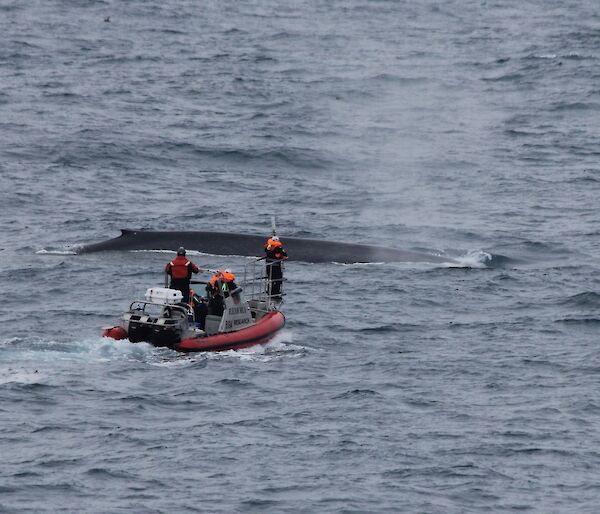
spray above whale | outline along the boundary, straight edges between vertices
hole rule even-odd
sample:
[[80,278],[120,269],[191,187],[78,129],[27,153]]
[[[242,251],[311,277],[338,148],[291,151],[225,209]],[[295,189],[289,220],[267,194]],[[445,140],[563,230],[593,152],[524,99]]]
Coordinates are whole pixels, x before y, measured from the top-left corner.
[[[120,236],[101,242],[82,246],[77,252],[81,254],[105,251],[158,250],[175,250],[181,246],[204,253],[216,255],[228,255],[255,256],[260,254],[265,241],[265,236],[221,232],[199,231],[160,231],[123,229]],[[454,259],[448,257],[425,253],[384,247],[295,237],[284,237],[283,241],[291,260],[313,263],[333,262],[344,263],[396,262],[456,263]]]

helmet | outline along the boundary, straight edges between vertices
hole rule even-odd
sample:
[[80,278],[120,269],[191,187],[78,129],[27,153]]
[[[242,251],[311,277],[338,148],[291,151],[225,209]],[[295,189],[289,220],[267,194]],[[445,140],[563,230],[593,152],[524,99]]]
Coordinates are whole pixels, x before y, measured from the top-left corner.
[[279,237],[277,235],[273,235],[271,238],[271,240],[275,241],[279,241]]
[[184,247],[182,245],[177,251],[177,255],[180,256],[184,256],[186,255],[186,251]]

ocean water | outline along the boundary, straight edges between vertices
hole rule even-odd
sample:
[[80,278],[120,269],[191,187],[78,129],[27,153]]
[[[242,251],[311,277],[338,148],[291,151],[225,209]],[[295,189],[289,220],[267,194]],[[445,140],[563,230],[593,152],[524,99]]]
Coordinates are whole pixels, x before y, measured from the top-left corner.
[[[314,1],[1,1],[0,8],[0,511],[10,513],[156,513],[189,512],[366,513],[597,512],[600,501],[600,356],[600,238],[598,200],[600,189],[600,10],[593,0]],[[280,235],[366,243],[445,254],[460,261],[458,268],[421,263],[309,264],[290,260],[287,266],[286,329],[270,344],[237,352],[188,355],[100,338],[100,327],[114,323],[129,301],[160,282],[168,254],[153,251],[74,255],[76,246],[117,236],[121,228],[230,231],[269,235],[271,215],[276,215]],[[198,266],[243,269],[245,258],[191,253]]]

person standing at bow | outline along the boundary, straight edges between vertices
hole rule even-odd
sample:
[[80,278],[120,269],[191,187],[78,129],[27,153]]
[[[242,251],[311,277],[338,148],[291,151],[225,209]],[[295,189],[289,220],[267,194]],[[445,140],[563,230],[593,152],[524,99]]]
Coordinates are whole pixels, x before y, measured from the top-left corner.
[[186,258],[186,251],[184,247],[179,247],[176,258],[168,263],[165,268],[165,272],[170,276],[170,289],[176,289],[182,292],[183,297],[182,301],[185,303],[189,303],[190,281],[192,273],[198,273],[201,269],[195,264]]
[[266,268],[268,283],[268,294],[272,297],[277,297],[281,298],[281,291],[283,276],[282,262],[288,259],[287,254],[283,247],[282,243],[276,235],[273,235],[267,242],[264,247],[266,256]]

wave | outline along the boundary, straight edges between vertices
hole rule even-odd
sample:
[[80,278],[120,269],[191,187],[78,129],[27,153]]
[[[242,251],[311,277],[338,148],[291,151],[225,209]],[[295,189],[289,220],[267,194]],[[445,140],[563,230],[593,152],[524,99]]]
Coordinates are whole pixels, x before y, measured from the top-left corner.
[[590,55],[581,54],[577,52],[570,52],[566,54],[563,54],[561,57],[564,59],[575,60],[596,59],[596,57],[590,54]]
[[459,267],[466,268],[482,269],[489,268],[501,269],[511,267],[517,262],[517,260],[507,256],[488,252],[480,249],[475,250],[471,250],[464,254],[453,257],[458,263],[458,265],[449,263],[445,266],[455,268]]
[[592,291],[588,291],[580,293],[571,296],[565,299],[562,303],[563,305],[577,307],[579,308],[584,307],[588,307],[596,309],[600,307],[600,294]]
[[461,267],[476,268],[484,268],[489,267],[489,265],[492,261],[492,255],[482,250],[473,250],[462,256],[457,257],[456,259]]
[[60,250],[56,250],[43,248],[35,252],[35,254],[42,255],[77,255],[77,251],[73,249],[67,250],[68,249]]
[[559,254],[562,255],[569,253],[562,243],[551,242],[547,242],[531,240],[524,240],[518,243],[519,248],[527,252],[534,254],[541,254],[542,256],[555,255],[555,256]]
[[547,60],[545,59],[552,60],[558,57],[556,56],[558,55],[549,53],[550,54],[536,54],[529,56],[531,57],[529,58]]
[[361,398],[366,398],[381,397],[382,395],[374,390],[368,389],[354,389],[333,397],[333,399],[351,399],[353,400]]
[[549,107],[550,111],[558,112],[567,111],[581,111],[600,110],[600,103],[594,102],[556,102]]
[[15,384],[24,385],[32,385],[40,383],[43,379],[44,374],[39,373],[37,369],[31,370],[9,368],[5,368],[0,375],[0,385]]
[[186,152],[198,158],[215,160],[230,163],[243,164],[247,167],[252,165],[269,163],[305,169],[325,169],[335,162],[322,151],[310,148],[292,147],[255,148],[250,149],[228,148],[215,148],[203,147],[188,143],[172,142],[163,142],[154,146],[158,151],[179,152]]
[[521,73],[513,72],[493,77],[487,77],[481,78],[485,82],[520,82],[525,76]]
[[424,327],[416,324],[404,323],[390,323],[388,324],[381,325],[370,327],[365,327],[358,330],[360,332],[368,334],[378,334],[394,332],[407,332],[413,330],[420,330]]
[[569,318],[557,319],[556,322],[558,323],[562,323],[571,325],[572,324],[576,325],[580,324],[587,325],[591,325],[600,324],[600,318],[589,318],[585,317],[579,318],[575,318],[567,317]]
[[371,80],[374,80],[382,82],[390,82],[406,84],[417,84],[426,82],[426,77],[409,77],[397,75],[389,73],[381,73],[371,77]]
[[504,129],[504,134],[510,137],[526,137],[537,136],[538,134],[532,132],[524,131],[526,130],[510,129],[506,129],[505,131]]

